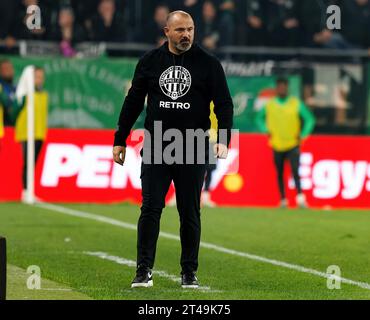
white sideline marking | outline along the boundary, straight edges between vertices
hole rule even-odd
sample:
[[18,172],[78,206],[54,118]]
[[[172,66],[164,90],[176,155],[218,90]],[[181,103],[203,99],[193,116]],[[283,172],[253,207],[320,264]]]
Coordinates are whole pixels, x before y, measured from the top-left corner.
[[69,292],[73,291],[72,289],[64,288],[41,288],[37,290],[48,291],[64,291]]
[[[136,263],[135,261],[126,259],[121,257],[109,255],[108,253],[102,252],[91,252],[87,251],[82,253],[84,253],[84,254],[98,257],[102,259],[112,261],[118,264],[123,265],[127,265],[125,266],[136,268]],[[181,282],[181,278],[175,275],[169,274],[165,271],[157,270],[152,270],[152,273],[180,284]],[[211,288],[207,286],[199,286],[198,290],[210,292],[223,292],[219,290],[211,290]]]
[[[353,285],[365,289],[370,290],[370,284],[365,282],[359,282],[346,278],[340,277],[313,269],[289,263],[251,254],[230,249],[210,243],[202,242],[199,244],[202,247],[229,254],[242,257],[249,259],[266,263],[310,274],[329,279],[333,279],[341,281],[343,283]],[[99,215],[81,211],[68,208],[56,205],[44,203],[37,203],[36,206],[46,209],[58,212],[72,216],[84,218],[101,222],[133,230],[137,230],[136,225]],[[159,236],[179,241],[180,237],[170,233],[160,232]]]

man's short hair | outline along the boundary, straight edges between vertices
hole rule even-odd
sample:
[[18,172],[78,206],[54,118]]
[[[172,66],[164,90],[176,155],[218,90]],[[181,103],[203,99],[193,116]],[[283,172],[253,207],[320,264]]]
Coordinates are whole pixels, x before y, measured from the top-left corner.
[[184,16],[184,17],[188,17],[192,19],[191,15],[188,13],[184,11],[180,10],[178,10],[170,12],[167,16],[167,23],[171,20],[173,16],[178,14]]
[[72,7],[68,5],[62,5],[59,10],[59,11],[58,15],[59,14],[63,11],[68,13],[72,16],[75,17],[75,13],[74,12],[73,7]]
[[10,63],[11,65],[11,61],[9,59],[5,58],[3,59],[1,59],[0,62],[0,66],[1,66],[6,63]]
[[36,65],[35,67],[34,65],[34,70],[37,71],[43,71],[44,73],[44,68],[41,66]]
[[289,83],[288,79],[285,77],[281,76],[276,79],[276,83],[277,85],[279,84],[283,84],[288,85]]

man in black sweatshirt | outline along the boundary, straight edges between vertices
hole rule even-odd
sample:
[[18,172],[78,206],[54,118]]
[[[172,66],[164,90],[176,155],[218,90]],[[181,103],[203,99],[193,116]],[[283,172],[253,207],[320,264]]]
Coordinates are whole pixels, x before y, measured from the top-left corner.
[[[144,148],[141,153],[143,160],[141,171],[142,191],[142,201],[141,214],[138,222],[137,257],[137,265],[136,276],[132,283],[132,287],[148,287],[153,285],[151,269],[153,268],[162,210],[165,205],[165,197],[173,179],[176,191],[177,207],[180,215],[181,261],[182,288],[195,288],[199,286],[196,275],[201,231],[200,214],[200,196],[205,174],[206,162],[216,158],[226,158],[232,125],[233,105],[222,66],[218,60],[193,43],[194,35],[194,22],[190,15],[182,11],[174,11],[168,15],[167,24],[164,31],[168,41],[160,47],[145,54],[138,62],[130,90],[123,104],[114,141],[113,156],[115,162],[123,166],[126,149],[126,140],[134,124],[144,107],[144,100],[147,95]],[[213,148],[212,157],[207,156],[209,150],[199,151],[199,138],[196,145],[189,137],[188,133],[200,130],[204,132],[210,129],[210,104],[212,100],[214,104],[214,110],[218,120],[219,139]],[[178,141],[170,153],[175,150],[175,161],[169,162],[165,155],[173,143],[169,136]],[[182,134],[181,140],[174,133],[174,129]],[[158,144],[158,132],[161,138]],[[206,155],[202,161],[202,153]],[[193,157],[187,157],[193,152]]]

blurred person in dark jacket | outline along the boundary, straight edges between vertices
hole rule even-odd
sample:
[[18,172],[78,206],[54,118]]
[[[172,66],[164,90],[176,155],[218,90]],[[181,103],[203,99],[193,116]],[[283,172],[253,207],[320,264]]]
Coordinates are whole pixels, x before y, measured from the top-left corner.
[[155,8],[153,20],[147,25],[147,27],[142,30],[142,40],[146,43],[154,44],[159,47],[166,41],[166,38],[163,30],[166,25],[167,21],[167,17],[169,13],[169,8],[166,4],[162,3]]
[[127,30],[123,16],[120,12],[116,11],[116,6],[114,0],[101,0],[98,6],[98,11],[91,20],[91,40],[97,41],[116,42],[122,42],[126,40],[126,34]]
[[[330,30],[327,25],[328,15],[326,11],[329,6],[334,5],[339,5],[341,1],[331,0],[317,0],[315,1],[300,1],[298,7],[300,20],[304,37],[304,45],[312,47],[317,47],[333,49],[350,49],[355,47],[346,39],[343,34],[343,28],[339,30]],[[344,2],[353,1],[355,0],[344,0]],[[343,10],[341,10],[341,15],[344,16]]]
[[353,47],[358,48],[370,48],[370,0],[344,0],[341,5],[342,19],[342,35]]
[[75,22],[75,16],[72,7],[62,7],[59,12],[58,17],[58,24],[55,29],[52,33],[50,39],[54,41],[60,41],[60,49],[62,54],[67,57],[71,57],[76,55],[76,50],[75,52],[74,46],[76,43],[81,42],[87,39],[87,33],[79,24]]
[[297,6],[297,0],[268,0],[266,7],[266,27],[267,33],[269,37],[268,42],[269,45],[279,47],[287,47],[285,46],[293,47],[299,45],[299,26]]
[[236,6],[234,0],[214,0],[213,2],[217,5],[219,20],[219,28],[220,38],[219,45],[222,46],[231,45],[235,43],[235,12]]
[[[10,36],[14,37],[14,39],[33,40],[47,40],[47,31],[49,27],[49,15],[47,9],[41,4],[39,0],[23,0],[19,6],[15,18],[10,31]],[[28,19],[32,19],[33,12],[30,14],[27,13],[27,8],[32,5],[40,7],[41,20],[41,24],[40,28],[30,29],[27,27],[27,23]]]
[[[16,16],[17,8],[17,3],[14,1],[0,1],[0,42],[4,44],[8,48],[9,48],[13,47],[16,41],[15,38],[10,35],[10,31],[13,23]],[[1,51],[6,51],[6,49],[2,47]]]
[[266,6],[267,0],[247,0],[247,7],[246,24],[247,28],[246,33],[246,44],[253,46],[261,46],[266,44],[266,23],[265,18]]
[[202,16],[201,20],[197,23],[198,27],[196,30],[197,36],[197,41],[205,48],[209,50],[213,50],[217,48],[220,39],[219,24],[218,26],[217,11],[215,5],[210,1],[205,1],[203,5],[202,12]]
[[187,12],[192,16],[195,21],[197,21],[201,18],[202,14],[202,10],[203,4],[205,0],[167,0],[167,4],[169,7],[171,11],[176,10],[183,10]]
[[316,39],[317,35],[326,33],[326,20],[327,18],[325,9],[330,5],[333,4],[333,0],[318,0],[316,1],[304,1],[300,2],[298,7],[299,13],[299,18],[301,25],[303,33],[303,46],[317,46],[318,44]]
[[247,0],[247,44],[257,46],[264,46],[269,45],[278,47],[295,46],[299,45],[300,33],[299,34],[300,24],[298,18],[298,0]]

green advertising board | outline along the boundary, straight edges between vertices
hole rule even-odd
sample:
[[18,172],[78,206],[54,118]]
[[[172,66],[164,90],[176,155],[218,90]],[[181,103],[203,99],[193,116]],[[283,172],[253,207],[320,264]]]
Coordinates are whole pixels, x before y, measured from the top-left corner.
[[[46,78],[45,88],[49,93],[49,127],[70,128],[115,128],[125,95],[129,90],[137,59],[114,59],[110,58],[88,59],[75,59],[48,57],[34,58],[8,57],[14,63],[16,74],[16,81],[20,76],[23,68],[28,65],[42,66],[45,70]],[[234,128],[247,132],[257,131],[254,121],[254,112],[269,95],[276,79],[272,76],[256,77],[237,77],[233,76],[227,78],[230,90],[234,103]],[[299,96],[300,91],[300,77],[291,75],[290,82],[291,94]],[[143,127],[145,112],[143,112],[137,122],[135,127]]]
[[49,127],[74,128],[113,128],[115,127],[125,94],[128,90],[131,84],[131,80],[136,64],[136,59],[131,59],[120,60],[103,58],[101,59],[78,59],[56,58],[29,58],[11,57],[10,59],[14,64],[17,78],[19,77],[24,67],[31,64],[44,67],[46,77],[45,88],[49,93]]

